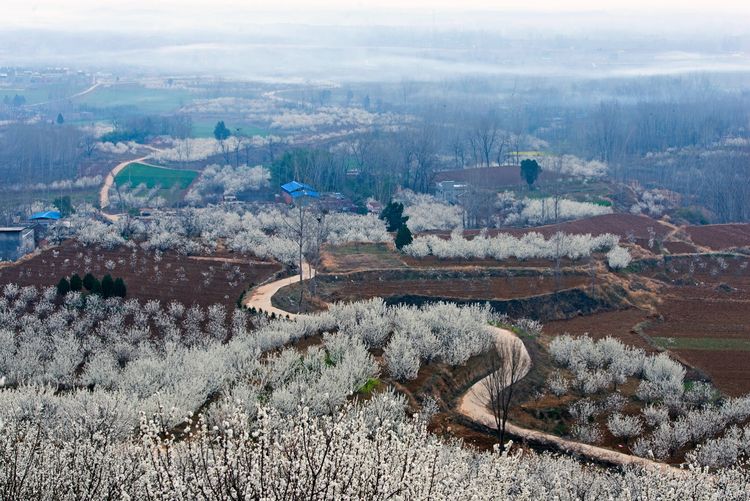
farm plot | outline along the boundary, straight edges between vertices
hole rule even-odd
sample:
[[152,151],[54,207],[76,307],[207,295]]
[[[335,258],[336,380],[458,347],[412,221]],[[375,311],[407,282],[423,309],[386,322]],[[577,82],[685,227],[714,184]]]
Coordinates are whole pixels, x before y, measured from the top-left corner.
[[[214,138],[214,129],[217,122],[223,118],[217,117],[215,118],[202,118],[192,121],[192,136],[198,138]],[[262,136],[264,137],[268,135],[268,131],[265,129],[253,124],[245,122],[235,122],[231,121],[226,121],[227,128],[232,131],[240,130],[241,134],[251,136]]]
[[[493,259],[443,259],[433,256],[417,258],[403,254],[395,250],[391,244],[381,243],[353,243],[337,246],[328,246],[324,249],[319,270],[326,273],[344,273],[371,270],[402,269],[406,268],[439,269],[533,268],[547,269],[555,264],[548,259],[532,259],[522,260],[511,258],[501,261]],[[582,262],[576,262],[565,258],[561,260],[561,267],[580,266]]]
[[188,305],[197,304],[205,307],[215,303],[221,303],[232,309],[241,294],[250,286],[264,281],[282,268],[276,263],[259,261],[253,257],[221,252],[207,256],[186,256],[173,252],[148,252],[138,248],[119,247],[111,250],[83,246],[73,241],[66,241],[61,246],[48,249],[27,260],[0,268],[0,284],[13,283],[20,285],[53,286],[63,277],[77,273],[81,276],[89,272],[99,278],[108,273],[114,276],[123,278],[127,287],[127,297],[143,300],[155,299],[167,303],[173,299]]
[[579,316],[569,319],[552,321],[545,324],[544,333],[550,337],[564,334],[568,334],[576,336],[588,334],[594,339],[599,339],[609,336],[615,337],[626,344],[639,347],[647,351],[654,351],[653,347],[642,337],[637,332],[639,326],[649,318],[649,313],[645,310],[633,309],[605,312],[587,316]]
[[[435,182],[448,181],[453,181],[470,183],[476,186],[484,186],[493,189],[507,187],[513,187],[519,185],[525,185],[525,182],[521,176],[519,166],[510,166],[490,167],[485,167],[451,170],[437,172],[435,176]],[[538,182],[542,183],[556,180],[558,176],[548,171],[541,171]]]
[[704,246],[714,250],[720,250],[739,247],[745,247],[750,246],[750,224],[718,224],[716,225],[694,226],[689,226],[685,229],[693,242],[697,245]]
[[141,163],[131,163],[116,175],[115,180],[118,189],[126,185],[135,196],[142,196],[146,195],[140,187],[145,186],[147,191],[156,189],[156,193],[152,191],[150,196],[157,196],[162,197],[167,205],[172,205],[182,200],[187,189],[200,173],[190,170],[164,168]]
[[[341,301],[354,301],[376,297],[388,298],[410,295],[452,299],[503,300],[542,295],[573,288],[585,288],[590,278],[584,273],[566,272],[557,280],[551,272],[539,273],[526,270],[411,270],[405,269],[343,274],[339,276],[334,274],[321,275],[315,280],[314,289],[317,299],[329,303]],[[298,290],[297,284],[281,289],[273,299],[278,302],[288,295],[294,297]]]
[[186,190],[199,174],[195,171],[164,168],[141,163],[132,163],[122,170],[115,178],[116,182],[120,185],[127,183],[133,186],[137,186],[141,184],[145,184],[147,188],[153,188],[158,186],[165,190],[169,190],[176,186],[179,190]]
[[337,246],[326,246],[322,254],[320,271],[325,272],[339,273],[368,270],[400,268],[406,267],[401,255],[394,250],[391,245],[383,243],[351,243]]
[[112,108],[116,107],[127,108],[133,108],[144,113],[166,113],[175,111],[192,100],[194,96],[189,91],[182,89],[173,89],[151,88],[135,84],[122,84],[97,87],[95,91],[76,98],[75,102],[89,107],[100,108]]
[[710,377],[718,388],[731,395],[738,395],[750,391],[750,367],[747,362],[750,345],[750,258],[731,256],[705,256],[670,258],[661,266],[641,272],[666,284],[657,305],[658,316],[646,324],[643,331],[651,340],[654,346],[668,350],[688,364],[697,368]]

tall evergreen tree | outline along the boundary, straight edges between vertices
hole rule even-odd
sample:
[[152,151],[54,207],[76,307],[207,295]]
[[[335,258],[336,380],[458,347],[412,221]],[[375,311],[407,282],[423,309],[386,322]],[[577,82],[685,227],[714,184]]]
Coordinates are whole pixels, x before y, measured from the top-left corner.
[[214,129],[214,136],[217,141],[224,141],[230,137],[231,132],[226,126],[224,121],[218,121]]
[[541,169],[539,165],[536,160],[526,159],[521,162],[520,166],[521,174],[522,178],[526,181],[530,189],[539,176]]
[[73,291],[81,291],[83,287],[83,282],[80,276],[76,273],[71,276],[70,281],[70,289]]
[[91,273],[87,273],[84,277],[82,282],[84,287],[89,291],[93,292],[94,290],[94,285],[97,280]]
[[57,285],[57,294],[63,296],[67,294],[71,289],[70,284],[67,279],[63,277],[64,278],[61,278]]
[[127,290],[126,291],[126,286],[122,278],[119,277],[114,280],[113,289],[113,295],[117,297],[125,298]]
[[395,239],[395,244],[396,248],[400,250],[413,242],[413,237],[411,232],[406,224],[403,224],[398,230]]
[[403,216],[404,207],[402,203],[394,202],[390,202],[383,210],[380,215],[380,219],[386,221],[387,227],[387,231],[392,232],[397,231],[405,224],[408,219],[408,216]]
[[114,280],[110,274],[106,274],[103,278],[101,282],[101,293],[104,298],[108,298],[113,296],[114,288]]

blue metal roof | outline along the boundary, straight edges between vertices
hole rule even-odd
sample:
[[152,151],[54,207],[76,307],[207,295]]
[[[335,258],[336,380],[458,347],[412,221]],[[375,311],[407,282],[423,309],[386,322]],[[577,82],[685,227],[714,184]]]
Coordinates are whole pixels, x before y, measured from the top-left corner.
[[282,189],[294,199],[304,196],[315,198],[319,198],[319,194],[314,188],[309,185],[295,181],[292,181],[281,186]]
[[291,194],[299,190],[310,191],[314,192],[316,190],[309,185],[295,181],[291,181],[281,186],[284,191]]
[[33,214],[30,218],[30,220],[46,219],[51,219],[58,220],[62,217],[60,211],[43,211],[45,212],[40,212]]

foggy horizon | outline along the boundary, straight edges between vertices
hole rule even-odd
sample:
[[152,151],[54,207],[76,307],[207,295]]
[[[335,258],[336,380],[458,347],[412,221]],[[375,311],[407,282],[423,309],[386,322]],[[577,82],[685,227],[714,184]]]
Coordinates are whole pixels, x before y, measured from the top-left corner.
[[589,78],[670,75],[709,71],[732,73],[750,71],[750,16],[750,8],[739,2],[722,1],[709,8],[696,4],[661,3],[657,11],[643,9],[648,2],[619,2],[613,7],[579,0],[562,8],[551,2],[532,2],[520,7],[512,3],[472,2],[460,9],[445,2],[424,8],[425,2],[410,2],[393,9],[386,3],[374,8],[363,1],[349,9],[340,8],[342,2],[325,2],[315,9],[298,2],[244,4],[230,1],[173,3],[134,2],[125,6],[80,0],[63,5],[47,2],[11,2],[0,22],[0,66],[14,66],[30,56],[42,64],[75,66],[112,71],[119,66],[155,74],[185,74],[261,80],[298,79],[349,81],[376,79],[391,81],[406,78],[415,67],[426,81],[466,75],[495,75],[512,74]]

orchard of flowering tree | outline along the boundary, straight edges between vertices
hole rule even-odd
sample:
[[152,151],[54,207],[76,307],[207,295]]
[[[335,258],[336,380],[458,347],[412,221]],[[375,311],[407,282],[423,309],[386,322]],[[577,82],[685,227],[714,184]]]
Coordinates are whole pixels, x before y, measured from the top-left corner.
[[[503,454],[476,451],[454,440],[431,435],[426,428],[434,411],[429,405],[415,410],[401,394],[385,388],[364,400],[357,397],[372,378],[411,379],[423,365],[439,360],[456,367],[493,346],[489,324],[510,321],[481,306],[461,307],[443,303],[421,308],[386,306],[381,300],[332,306],[328,312],[296,319],[270,321],[238,309],[231,313],[218,306],[206,308],[102,297],[71,292],[59,301],[54,290],[6,285],[0,298],[0,381],[0,490],[4,499],[101,499],[351,498],[444,499],[457,494],[484,499],[499,496],[511,498],[709,499],[718,491],[727,499],[747,498],[747,472],[727,459],[745,455],[743,428],[731,428],[724,436],[704,441],[693,459],[718,469],[660,470],[653,468],[605,469],[560,456],[515,448]],[[686,430],[686,440],[700,441],[715,434],[720,427],[743,422],[750,413],[746,398],[711,404],[711,392],[697,387],[683,393],[680,366],[663,356],[651,357],[613,341],[562,338],[550,348],[555,362],[575,376],[558,376],[557,387],[578,386],[591,393],[638,373],[643,379],[637,395],[649,403],[639,418],[612,412],[607,424],[614,434],[641,442],[658,456],[679,445],[677,430]],[[570,411],[588,426],[590,415],[607,411],[581,401]],[[539,326],[527,321],[513,327],[538,332]]]
[[[685,366],[665,353],[653,355],[614,338],[559,336],[543,340],[541,322],[525,318],[513,319],[478,301],[460,306],[449,302],[391,305],[383,299],[327,304],[322,312],[285,319],[239,300],[236,309],[98,294],[77,276],[46,287],[4,285],[0,302],[0,454],[0,493],[8,499],[134,499],[345,498],[442,499],[453,497],[532,499],[654,499],[711,498],[717,491],[730,500],[747,498],[748,474],[743,462],[750,452],[750,396],[726,397],[708,383],[687,375]],[[170,252],[201,258],[233,250],[242,259],[255,257],[282,263],[287,273],[296,273],[303,260],[317,267],[329,258],[326,248],[384,248],[400,265],[430,259],[458,263],[489,259],[499,263],[539,260],[581,271],[600,261],[603,272],[624,280],[636,250],[611,233],[501,233],[465,236],[457,210],[433,198],[404,192],[404,220],[418,228],[412,241],[397,250],[383,220],[373,216],[278,207],[187,207],[145,219],[123,216],[109,223],[84,206],[48,231],[53,245],[70,238],[100,251],[122,247],[157,256]],[[528,404],[562,418],[554,435],[559,452],[541,452],[551,435],[538,441],[513,428]],[[443,419],[456,420],[460,409],[460,423],[481,421],[480,412],[495,412],[497,431],[482,429],[496,446],[477,448],[458,431],[434,426]],[[235,167],[210,168],[192,188],[198,197],[231,189]],[[531,365],[507,380],[499,329],[516,338]],[[505,405],[494,406],[491,395],[478,403],[479,414],[465,414],[462,402],[492,376]],[[240,169],[251,184],[268,182],[265,171]],[[589,444],[582,457],[569,457],[566,444]],[[464,374],[448,385],[432,384],[438,374]],[[449,236],[424,231],[453,229]],[[543,362],[544,378],[532,367]],[[624,454],[611,461],[612,448]],[[513,278],[513,263],[505,276]]]

